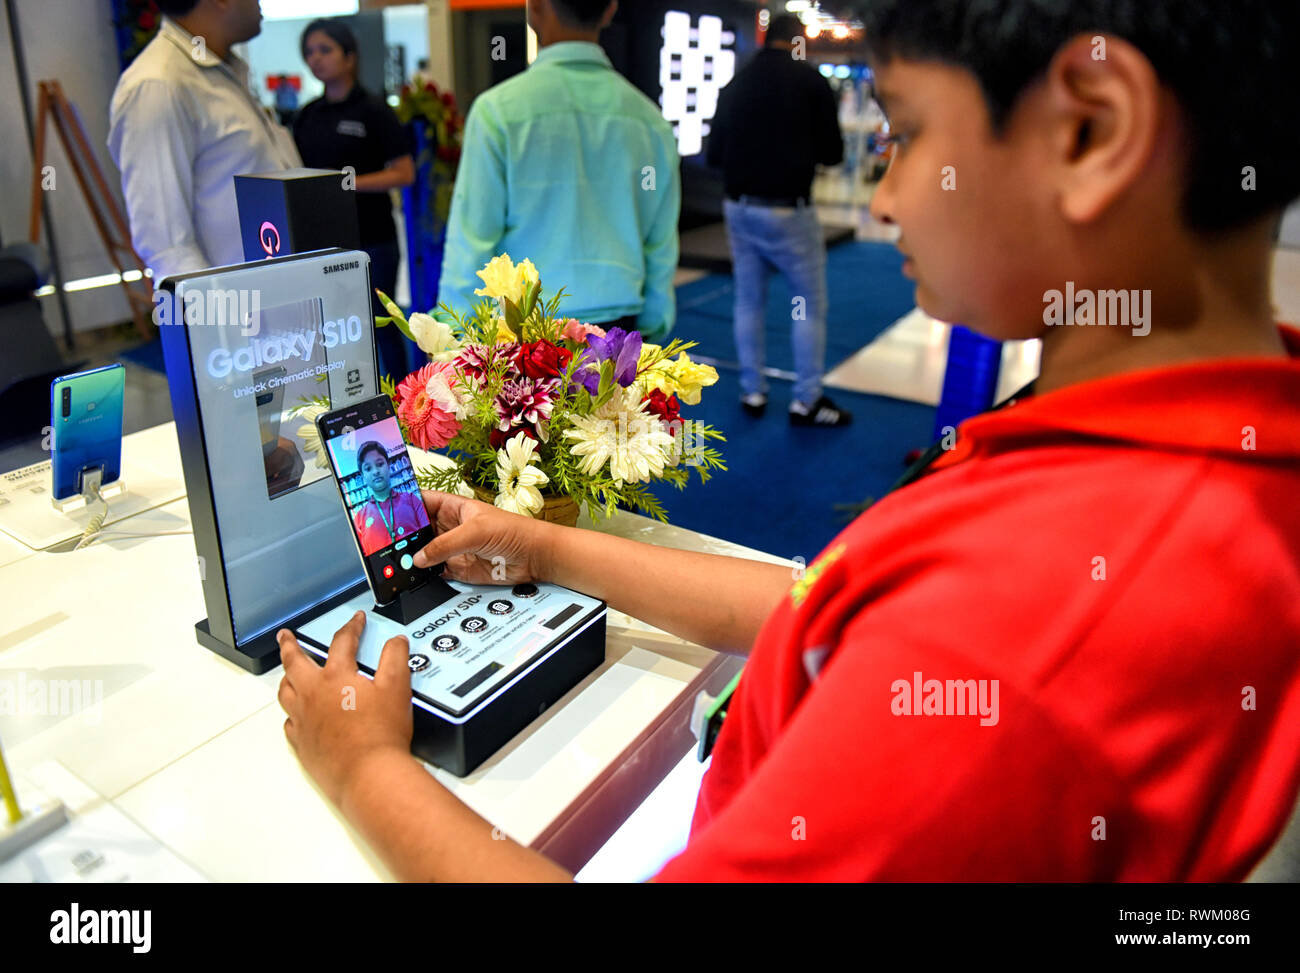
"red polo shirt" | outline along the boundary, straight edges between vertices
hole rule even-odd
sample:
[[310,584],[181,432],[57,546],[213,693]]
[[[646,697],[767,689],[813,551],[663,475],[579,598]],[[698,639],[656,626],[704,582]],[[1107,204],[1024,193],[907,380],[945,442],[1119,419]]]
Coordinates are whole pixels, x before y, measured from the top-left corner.
[[831,542],[766,622],[744,671],[700,793],[689,846],[661,870],[659,880],[1225,881],[1242,879],[1283,829],[1300,791],[1300,334],[1283,329],[1293,359],[1229,360],[1133,372],[1047,393],[961,424],[956,445],[919,481],[882,499]]

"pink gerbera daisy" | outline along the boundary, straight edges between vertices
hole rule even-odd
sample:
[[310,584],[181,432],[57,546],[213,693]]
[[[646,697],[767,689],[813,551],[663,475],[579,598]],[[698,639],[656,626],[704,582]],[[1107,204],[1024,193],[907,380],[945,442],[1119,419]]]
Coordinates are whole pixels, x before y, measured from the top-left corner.
[[426,450],[441,448],[459,433],[460,425],[457,415],[461,410],[453,390],[457,377],[449,362],[431,362],[405,378],[397,388],[398,414],[406,426],[413,445]]

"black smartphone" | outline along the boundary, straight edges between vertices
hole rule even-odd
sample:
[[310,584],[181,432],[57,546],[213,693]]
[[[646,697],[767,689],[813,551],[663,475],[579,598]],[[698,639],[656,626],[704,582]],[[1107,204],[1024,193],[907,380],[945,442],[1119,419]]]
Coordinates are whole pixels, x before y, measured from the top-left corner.
[[425,508],[402,433],[389,396],[381,395],[319,416],[315,421],[353,531],[353,536],[377,605],[383,606],[395,601],[401,592],[417,587],[441,573],[441,564],[422,569],[413,566],[413,555],[433,539],[435,532]]

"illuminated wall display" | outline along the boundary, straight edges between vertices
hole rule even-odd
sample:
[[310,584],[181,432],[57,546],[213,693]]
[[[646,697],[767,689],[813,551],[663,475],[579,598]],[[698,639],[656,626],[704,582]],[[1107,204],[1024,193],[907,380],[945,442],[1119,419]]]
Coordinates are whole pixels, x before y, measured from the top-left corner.
[[702,14],[694,27],[691,14],[679,11],[667,11],[664,16],[660,54],[660,101],[664,117],[672,123],[681,156],[694,156],[702,151],[704,138],[709,132],[708,124],[716,112],[719,92],[734,76],[736,67],[735,36],[733,32],[724,30],[722,18]]

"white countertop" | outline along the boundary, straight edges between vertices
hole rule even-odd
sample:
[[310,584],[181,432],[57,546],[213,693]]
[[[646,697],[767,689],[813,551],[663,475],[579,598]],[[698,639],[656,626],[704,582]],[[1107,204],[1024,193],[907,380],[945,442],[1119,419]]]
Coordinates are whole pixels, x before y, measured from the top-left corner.
[[[20,792],[58,793],[48,781],[74,777],[86,787],[65,799],[82,816],[109,804],[199,874],[214,880],[368,880],[388,878],[386,870],[309,782],[283,736],[284,716],[276,700],[280,669],[255,677],[198,645],[192,626],[205,615],[191,534],[105,539],[79,551],[61,554],[33,551],[0,534],[0,585],[5,609],[0,621],[0,678],[12,687],[74,682],[86,688],[81,710],[56,717],[35,712],[0,712],[0,735]],[[471,775],[464,780],[433,770],[461,799],[517,840],[554,853],[575,868],[619,826],[599,796],[628,782],[612,772],[635,751],[671,731],[677,754],[635,786],[643,799],[685,752],[679,724],[703,678],[729,677],[737,663],[610,611],[605,663]],[[596,529],[665,546],[789,562],[696,533],[622,512]],[[115,529],[143,533],[188,529],[188,504],[183,498],[121,521]],[[150,451],[152,467],[181,473],[174,429],[169,423],[127,438]]]

